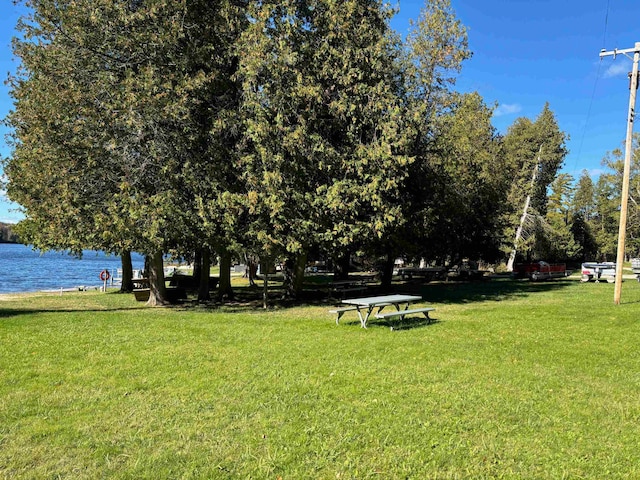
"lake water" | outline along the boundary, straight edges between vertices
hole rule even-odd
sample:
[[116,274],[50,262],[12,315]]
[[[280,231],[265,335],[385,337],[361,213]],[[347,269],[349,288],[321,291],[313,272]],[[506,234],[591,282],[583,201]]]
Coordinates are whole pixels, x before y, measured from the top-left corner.
[[[108,269],[113,275],[121,266],[121,260],[119,256],[108,256],[101,252],[89,251],[84,251],[82,259],[63,253],[53,252],[42,253],[24,245],[0,243],[0,293],[8,293],[66,289],[82,286],[91,287],[103,285],[99,277],[101,270]],[[142,269],[144,265],[144,258],[140,255],[133,253],[132,257],[133,269]]]

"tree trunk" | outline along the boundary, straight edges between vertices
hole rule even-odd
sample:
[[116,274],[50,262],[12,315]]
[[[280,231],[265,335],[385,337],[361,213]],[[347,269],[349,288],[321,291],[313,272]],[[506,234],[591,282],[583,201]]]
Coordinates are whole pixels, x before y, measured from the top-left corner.
[[197,280],[201,278],[202,260],[202,249],[197,249],[194,254],[193,267],[192,276],[194,280],[194,286]]
[[233,290],[231,284],[231,253],[225,250],[220,254],[220,276],[217,296],[221,299],[225,298],[228,299],[233,299]]
[[268,271],[263,272],[263,309],[267,309],[268,307]]
[[304,279],[304,272],[306,265],[307,255],[306,251],[294,256],[287,258],[284,265],[284,296],[287,298],[298,298],[302,292]]
[[383,289],[388,290],[391,286],[393,273],[394,261],[394,256],[392,253],[388,253],[385,258],[381,265],[381,285]]
[[303,251],[297,256],[295,260],[293,282],[293,289],[297,297],[302,293],[304,284],[305,272],[308,256],[307,251]]
[[148,275],[150,287],[150,292],[149,299],[147,303],[148,306],[154,306],[165,305],[169,303],[168,301],[164,278],[163,263],[163,252],[159,251],[150,256],[148,264],[149,266]]
[[206,248],[202,250],[201,259],[201,266],[199,282],[198,301],[201,302],[206,302],[210,300],[209,286],[210,272],[210,266],[211,262],[210,255],[210,250]]
[[268,257],[263,257],[259,259],[260,269],[261,274],[263,278],[263,308],[267,309],[269,305],[269,273],[273,264],[273,260]]
[[249,285],[252,286],[256,286],[256,281],[255,283],[257,272],[257,262],[252,258],[248,261],[247,265],[248,271]]
[[122,276],[122,281],[120,291],[122,293],[132,293],[134,288],[132,279],[133,275],[133,270],[132,266],[131,253],[130,251],[126,251],[121,254]]
[[347,280],[349,275],[350,261],[350,252],[348,251],[340,255],[340,257],[336,259],[335,263],[334,274],[334,280]]

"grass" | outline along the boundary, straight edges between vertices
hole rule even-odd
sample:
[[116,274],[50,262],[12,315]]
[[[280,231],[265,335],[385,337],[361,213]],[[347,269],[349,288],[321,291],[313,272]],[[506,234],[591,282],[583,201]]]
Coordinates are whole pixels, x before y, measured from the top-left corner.
[[405,287],[421,292],[427,304],[437,307],[431,326],[416,317],[400,323],[373,321],[368,331],[360,328],[355,315],[346,314],[338,327],[328,312],[330,303],[258,310],[239,304],[211,309],[190,306],[148,309],[128,295],[91,293],[7,297],[0,301],[0,478],[256,478],[260,479],[531,478],[640,478],[640,353],[640,284],[628,280],[623,287],[623,305],[613,306],[613,285],[560,281],[541,283],[498,281],[475,284],[439,284]]

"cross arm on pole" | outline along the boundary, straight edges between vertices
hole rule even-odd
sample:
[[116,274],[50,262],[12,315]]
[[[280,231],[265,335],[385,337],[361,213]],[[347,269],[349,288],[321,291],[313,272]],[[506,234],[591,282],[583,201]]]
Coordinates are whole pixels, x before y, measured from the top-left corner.
[[635,46],[633,48],[623,49],[616,49],[609,51],[604,50],[603,48],[599,55],[601,58],[607,56],[612,56],[615,58],[619,54],[623,54],[629,58],[634,60],[626,54],[640,52],[640,42],[636,42]]

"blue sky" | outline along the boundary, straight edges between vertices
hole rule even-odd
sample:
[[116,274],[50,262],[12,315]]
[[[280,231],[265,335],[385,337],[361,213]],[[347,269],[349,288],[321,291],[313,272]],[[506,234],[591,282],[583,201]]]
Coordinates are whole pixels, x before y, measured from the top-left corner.
[[[629,96],[627,75],[633,62],[625,56],[599,58],[599,51],[632,48],[640,39],[640,2],[632,0],[450,0],[458,17],[467,28],[473,57],[465,63],[456,88],[464,92],[478,91],[489,105],[497,104],[493,123],[500,132],[505,132],[515,119],[522,116],[535,119],[547,101],[555,114],[561,129],[570,136],[568,147],[570,151],[563,170],[577,177],[584,168],[597,177],[601,167],[601,160],[607,152],[619,147],[625,138]],[[10,46],[15,24],[20,13],[10,0],[0,0],[0,74],[5,79],[7,72],[15,68]],[[404,35],[407,31],[410,18],[417,18],[424,0],[399,0],[400,12],[393,22],[394,28]],[[0,192],[0,221],[15,222],[22,217]],[[0,117],[4,117],[12,105],[6,87],[3,83],[0,87]],[[1,128],[0,155],[7,156],[10,152],[4,140],[6,129]]]

